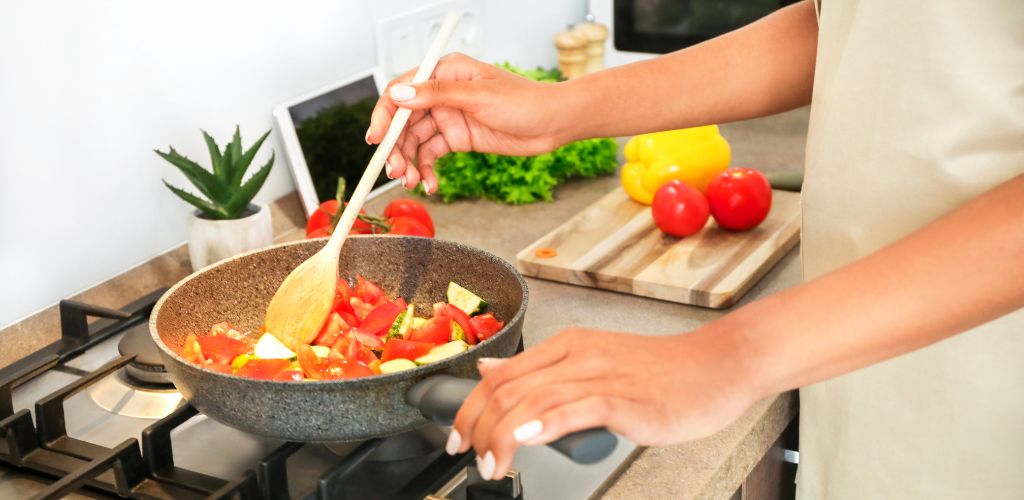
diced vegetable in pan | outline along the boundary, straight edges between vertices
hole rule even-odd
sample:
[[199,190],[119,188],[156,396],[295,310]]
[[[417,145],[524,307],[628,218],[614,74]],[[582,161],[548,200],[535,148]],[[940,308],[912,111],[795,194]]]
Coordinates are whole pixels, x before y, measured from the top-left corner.
[[209,332],[201,335],[189,334],[180,352],[183,358],[203,368],[244,377],[278,381],[335,380],[398,372],[441,361],[457,355],[494,336],[505,325],[491,313],[479,314],[487,305],[486,301],[461,285],[450,281],[446,293],[447,302],[433,304],[431,317],[415,316],[421,311],[401,297],[389,298],[383,287],[357,275],[354,286],[344,279],[339,279],[332,311],[312,345],[299,345],[293,352],[270,332],[241,332],[224,321],[212,326]]

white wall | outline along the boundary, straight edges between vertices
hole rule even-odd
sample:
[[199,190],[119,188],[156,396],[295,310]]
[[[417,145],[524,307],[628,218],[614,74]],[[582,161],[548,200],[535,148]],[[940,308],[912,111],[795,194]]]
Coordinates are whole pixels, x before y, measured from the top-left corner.
[[[127,0],[22,2],[3,0],[0,5],[0,312],[1,327],[168,250],[185,241],[185,217],[190,208],[162,187],[161,178],[183,185],[180,175],[150,150],[170,146],[207,164],[199,127],[223,142],[239,122],[246,145],[271,126],[270,111],[277,103],[374,64],[374,21],[409,11],[424,3],[411,0],[350,1],[178,0],[171,2]],[[586,0],[478,0],[484,3],[484,60],[507,60],[520,65],[555,65],[552,34],[586,14]],[[257,201],[268,202],[293,189],[276,131],[268,144],[278,152],[278,163]],[[270,153],[266,145],[258,163]]]

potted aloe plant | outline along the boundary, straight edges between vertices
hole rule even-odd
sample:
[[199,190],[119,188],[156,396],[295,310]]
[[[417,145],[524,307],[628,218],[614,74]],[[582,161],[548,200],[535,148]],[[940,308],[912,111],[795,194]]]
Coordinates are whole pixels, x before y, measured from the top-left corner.
[[270,132],[266,132],[250,147],[243,151],[239,128],[236,126],[233,138],[222,150],[210,135],[202,131],[210,156],[212,169],[208,170],[171,148],[166,152],[155,150],[158,155],[176,167],[205,198],[174,186],[164,180],[164,184],[176,195],[197,209],[188,218],[188,248],[193,271],[231,256],[270,245],[273,241],[270,209],[251,202],[266,180],[274,162],[273,150],[269,160],[245,180],[246,173],[256,154]]

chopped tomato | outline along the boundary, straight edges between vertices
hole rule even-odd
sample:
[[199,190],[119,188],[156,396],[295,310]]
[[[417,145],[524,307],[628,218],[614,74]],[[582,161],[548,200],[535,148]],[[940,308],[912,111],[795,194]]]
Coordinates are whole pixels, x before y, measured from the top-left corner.
[[397,338],[392,338],[385,343],[381,357],[381,361],[384,362],[394,359],[401,358],[413,360],[426,354],[433,348],[435,344],[428,342],[405,340]]
[[358,326],[360,323],[359,319],[355,315],[355,314],[351,312],[340,311],[334,311],[339,314],[346,324],[352,327]]
[[331,355],[339,358],[367,363],[377,359],[376,355],[356,337],[353,331],[349,331],[344,335],[342,335],[332,347]]
[[357,283],[355,289],[355,294],[361,298],[365,302],[373,304],[376,304],[379,299],[384,297],[385,294],[381,288],[372,282],[360,275],[356,276]]
[[472,345],[476,343],[477,338],[470,322],[470,317],[462,310],[450,304],[447,304],[445,310],[445,314],[458,324],[465,334],[465,339],[466,343]]
[[257,359],[251,359],[244,364],[237,370],[236,374],[244,377],[267,380],[272,380],[275,376],[289,367],[291,361],[284,359]]
[[446,343],[450,341],[451,333],[451,319],[444,315],[432,318],[420,327],[412,329],[409,333],[408,340],[423,342],[428,342],[437,345]]
[[342,366],[343,378],[355,378],[374,375],[373,371],[368,367],[360,362],[346,361],[342,361]]
[[374,309],[375,305],[367,302],[359,297],[355,296],[350,299],[351,306],[357,318],[360,318],[360,324],[373,309]]
[[209,360],[202,366],[208,369],[218,372],[228,374],[232,374],[232,369],[229,365],[221,363],[215,363]]
[[503,328],[503,322],[496,319],[492,312],[472,317],[469,320],[475,334],[481,341],[486,340],[492,336]]
[[384,345],[384,342],[379,335],[366,334],[357,329],[353,331],[353,335],[359,343],[370,349],[377,350],[381,349]]
[[343,278],[339,278],[337,282],[335,300],[333,308],[334,312],[347,312],[352,313],[354,312],[350,304],[350,300],[355,294],[348,282]]
[[403,297],[399,297],[393,301],[394,303],[404,310],[408,307],[408,304]]
[[280,381],[302,381],[304,377],[301,370],[287,369],[280,372],[272,378],[273,380]]
[[368,335],[379,335],[385,332],[394,322],[397,316],[405,309],[390,301],[385,301],[366,315],[360,325],[356,329],[357,332]]
[[340,334],[350,329],[350,327],[342,318],[338,313],[331,313],[314,342],[315,344],[329,347],[332,346]]
[[343,376],[342,365],[343,360],[335,357],[318,357],[308,345],[299,345],[296,350],[299,363],[305,376],[309,378],[320,380],[340,379]]
[[181,354],[184,359],[194,364],[201,365],[204,363],[205,359],[202,353],[202,349],[195,334],[190,333],[186,338],[182,350]]
[[234,358],[249,351],[250,346],[243,342],[230,337],[226,335],[219,334],[217,335],[209,335],[197,338],[202,351],[204,358],[211,360],[215,363],[220,363],[230,365]]

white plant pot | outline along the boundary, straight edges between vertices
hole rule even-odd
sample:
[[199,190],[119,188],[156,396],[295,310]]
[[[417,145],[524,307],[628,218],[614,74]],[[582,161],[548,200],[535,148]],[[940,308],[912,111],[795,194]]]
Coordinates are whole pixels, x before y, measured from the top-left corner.
[[198,210],[190,214],[187,225],[189,254],[193,271],[197,271],[209,265],[232,256],[268,246],[273,243],[273,231],[269,207],[250,204],[249,211],[254,213],[238,219],[224,220],[217,220],[201,217]]

